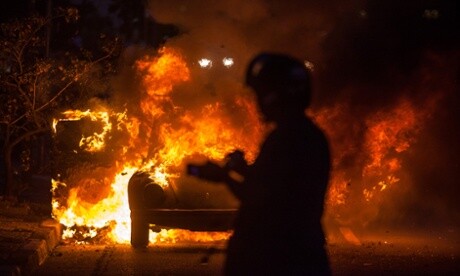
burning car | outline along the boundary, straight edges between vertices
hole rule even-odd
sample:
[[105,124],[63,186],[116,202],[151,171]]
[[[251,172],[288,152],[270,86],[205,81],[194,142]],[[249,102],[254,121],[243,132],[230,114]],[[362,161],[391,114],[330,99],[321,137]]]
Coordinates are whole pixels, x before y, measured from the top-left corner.
[[[63,182],[56,181],[55,194],[55,207],[54,214],[60,218],[62,223],[71,225],[76,221],[77,214],[68,215],[64,213],[74,210],[68,209],[60,213],[60,207],[66,205],[74,205],[75,210],[92,204],[96,215],[107,216],[107,211],[99,211],[114,204],[119,204],[122,211],[117,211],[104,219],[114,218],[121,214],[131,219],[130,243],[135,247],[143,247],[148,245],[149,241],[150,225],[155,225],[155,229],[185,229],[193,231],[229,231],[232,227],[232,222],[236,212],[236,202],[225,188],[201,182],[181,174],[181,168],[170,168],[169,173],[164,172],[165,168],[160,165],[151,162],[144,166],[136,165],[119,166],[119,162],[114,162],[115,158],[123,151],[123,147],[117,146],[125,129],[121,125],[125,124],[126,117],[110,115],[105,112],[96,112],[75,110],[62,113],[63,117],[55,122],[56,142],[59,152],[57,159],[60,160]],[[58,187],[60,183],[66,190],[67,203],[59,202]],[[126,210],[126,201],[119,195],[123,195],[128,198],[129,211]],[[117,223],[127,224],[126,217],[124,221],[118,218]],[[109,202],[112,197],[117,201],[121,199],[119,203]],[[124,191],[115,188],[118,182]],[[114,130],[111,126],[117,124],[118,128]],[[62,219],[69,215],[68,222]],[[115,180],[119,177],[120,181]]]
[[[217,232],[229,230],[239,203],[224,185],[213,185],[187,175],[185,164],[206,159],[223,160],[226,154],[237,149],[243,150],[249,162],[254,161],[263,132],[253,99],[244,94],[232,94],[232,98],[196,89],[190,81],[194,70],[209,71],[197,66],[193,68],[177,50],[164,48],[155,55],[147,55],[135,60],[133,68],[136,76],[129,92],[119,92],[120,102],[114,99],[113,103],[95,106],[86,110],[67,110],[57,115],[53,123],[56,139],[60,153],[57,157],[60,171],[53,183],[53,216],[65,226],[64,238],[75,238],[77,232],[83,227],[88,228],[85,239],[95,239],[104,232],[104,240],[120,243],[130,242],[134,246],[144,246],[157,239],[157,234],[171,236],[164,230],[149,236],[150,225],[155,225],[155,229],[184,229],[203,232]],[[230,66],[233,61],[226,59],[222,66]],[[252,127],[245,128],[245,123]]]
[[154,183],[147,172],[136,172],[131,178],[128,184],[128,192],[129,204],[131,212],[131,244],[135,247],[143,247],[148,245],[149,241],[149,224],[154,224],[160,227],[186,229],[194,231],[227,231],[232,229],[232,223],[236,213],[236,209],[209,209],[211,208],[201,209],[171,208],[171,196],[168,197],[168,193],[172,193],[170,189],[164,189],[161,185]]
[[[212,185],[187,176],[185,164],[202,160],[223,160],[230,151],[241,149],[249,163],[254,161],[259,149],[259,143],[267,130],[260,121],[255,103],[238,83],[228,76],[229,72],[238,70],[234,64],[231,69],[221,66],[220,59],[189,61],[176,49],[164,48],[152,55],[145,55],[135,60],[131,67],[134,73],[129,75],[133,82],[124,85],[129,89],[116,91],[119,99],[87,110],[69,110],[62,112],[54,122],[56,136],[61,137],[61,151],[65,152],[58,161],[62,171],[53,183],[53,216],[67,228],[63,237],[75,237],[81,227],[89,228],[83,239],[97,238],[103,231],[107,240],[119,243],[131,243],[135,246],[143,246],[151,242],[175,239],[169,230],[149,234],[149,225],[154,224],[163,229],[178,228],[205,231],[228,229],[238,204],[224,185]],[[412,183],[405,161],[408,152],[437,106],[438,97],[430,97],[420,102],[402,96],[386,107],[374,110],[358,121],[349,103],[341,103],[316,109],[310,114],[329,136],[334,155],[334,169],[327,197],[327,225],[364,225],[378,218],[381,206],[397,198],[404,198]],[[216,78],[222,76],[224,85],[216,86]],[[214,60],[214,67],[201,67]],[[420,74],[425,76],[423,69]]]

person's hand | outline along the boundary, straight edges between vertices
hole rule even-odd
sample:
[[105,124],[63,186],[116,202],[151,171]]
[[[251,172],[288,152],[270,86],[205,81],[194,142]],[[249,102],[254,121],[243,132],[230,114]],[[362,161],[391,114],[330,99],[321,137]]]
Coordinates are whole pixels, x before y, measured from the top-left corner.
[[187,169],[187,173],[190,175],[195,176],[202,179],[215,182],[224,182],[227,177],[228,177],[228,173],[226,169],[223,168],[217,164],[210,161],[209,161],[202,165],[197,165],[189,164]]
[[226,162],[225,168],[228,170],[232,170],[244,176],[247,172],[249,166],[246,161],[244,157],[244,152],[240,150],[235,150],[235,151],[226,155],[226,159],[227,163]]

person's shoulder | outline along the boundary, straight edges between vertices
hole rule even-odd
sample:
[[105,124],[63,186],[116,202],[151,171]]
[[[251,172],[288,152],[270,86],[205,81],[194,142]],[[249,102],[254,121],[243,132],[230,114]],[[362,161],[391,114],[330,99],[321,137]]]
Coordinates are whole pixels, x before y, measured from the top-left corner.
[[324,133],[323,129],[316,123],[310,118],[306,117],[305,124],[306,124],[308,129],[311,131],[323,136],[325,136]]
[[308,118],[307,123],[307,128],[306,126],[307,132],[307,137],[308,135],[310,141],[313,139],[317,145],[322,147],[321,148],[327,147],[326,148],[330,147],[329,146],[329,142],[326,134],[320,126],[318,125],[312,120]]

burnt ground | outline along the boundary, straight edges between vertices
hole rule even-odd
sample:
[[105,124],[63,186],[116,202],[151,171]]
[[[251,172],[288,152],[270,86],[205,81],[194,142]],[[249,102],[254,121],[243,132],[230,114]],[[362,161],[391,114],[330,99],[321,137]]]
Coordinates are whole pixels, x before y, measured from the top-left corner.
[[388,231],[382,234],[369,235],[361,239],[359,244],[353,244],[346,242],[329,243],[329,252],[331,265],[334,275],[460,275],[460,242],[458,229],[449,228],[444,230],[434,231],[429,231],[422,233],[409,232],[403,233],[392,233]]

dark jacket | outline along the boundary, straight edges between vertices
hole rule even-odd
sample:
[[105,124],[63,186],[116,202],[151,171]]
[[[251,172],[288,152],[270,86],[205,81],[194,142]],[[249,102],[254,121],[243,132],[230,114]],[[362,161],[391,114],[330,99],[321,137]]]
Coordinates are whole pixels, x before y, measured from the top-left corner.
[[309,119],[305,117],[301,117],[282,124],[269,134],[262,146],[259,155],[249,171],[244,183],[240,209],[235,225],[234,233],[229,242],[226,269],[226,275],[310,275],[314,274],[321,275],[329,274],[327,255],[325,249],[325,239],[321,223],[323,211],[325,195],[329,179],[330,165],[330,155],[328,143],[322,131]]

